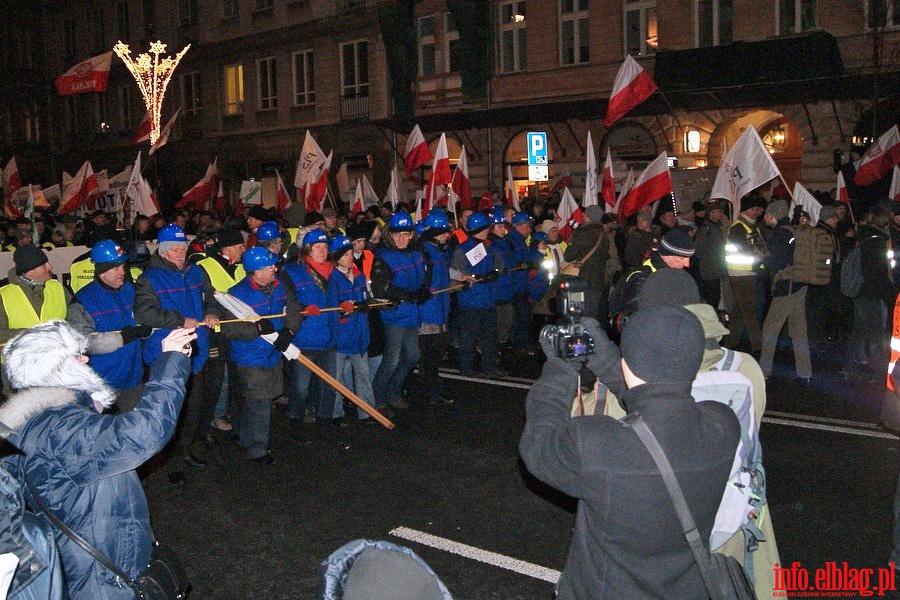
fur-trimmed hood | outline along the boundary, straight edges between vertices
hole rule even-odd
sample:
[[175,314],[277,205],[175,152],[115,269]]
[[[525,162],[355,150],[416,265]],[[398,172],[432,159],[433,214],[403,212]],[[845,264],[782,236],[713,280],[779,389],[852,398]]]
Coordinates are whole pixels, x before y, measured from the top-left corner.
[[21,430],[23,425],[32,417],[47,410],[61,406],[77,403],[77,396],[73,390],[63,387],[36,387],[23,390],[14,394],[6,400],[0,408],[0,423],[17,432]]

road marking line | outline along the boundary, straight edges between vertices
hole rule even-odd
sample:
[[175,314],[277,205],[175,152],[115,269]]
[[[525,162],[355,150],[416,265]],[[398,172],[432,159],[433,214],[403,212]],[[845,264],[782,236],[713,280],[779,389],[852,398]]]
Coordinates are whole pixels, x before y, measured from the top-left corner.
[[847,420],[794,413],[788,413],[776,411],[770,411],[767,410],[764,415],[768,416],[786,418],[841,425],[878,430],[879,426],[871,423]]
[[869,437],[893,440],[900,439],[895,435],[886,432],[862,430],[845,427],[791,420],[768,417],[764,416],[762,420],[764,423],[768,423],[833,432]]
[[560,571],[555,570],[500,554],[492,552],[444,538],[402,526],[389,531],[390,535],[415,542],[470,559],[555,584],[561,575]]
[[439,377],[469,382],[475,382],[512,388],[530,390],[533,384],[525,384],[514,381],[506,380],[494,380],[485,378],[473,377],[468,377],[457,374],[441,372]]

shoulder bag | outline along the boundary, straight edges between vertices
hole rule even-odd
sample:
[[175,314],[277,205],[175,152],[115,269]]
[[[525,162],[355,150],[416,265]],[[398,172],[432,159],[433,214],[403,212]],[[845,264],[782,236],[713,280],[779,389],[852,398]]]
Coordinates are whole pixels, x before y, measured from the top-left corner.
[[633,429],[652,457],[661,474],[671,500],[681,523],[684,535],[690,547],[694,559],[700,570],[710,600],[756,600],[755,591],[742,566],[734,557],[710,552],[702,540],[698,531],[672,467],[657,439],[638,413],[632,413],[621,419],[624,425]]
[[143,573],[133,580],[111,560],[94,547],[81,536],[62,522],[59,518],[46,508],[43,502],[26,479],[25,484],[31,498],[39,510],[63,533],[134,591],[136,600],[181,600],[186,598],[190,583],[188,576],[179,557],[173,548],[167,545],[154,541],[149,564]]
[[562,270],[560,274],[564,276],[573,277],[578,277],[580,273],[580,269],[591,257],[598,249],[605,235],[602,231],[597,241],[586,255],[582,258],[567,264]]

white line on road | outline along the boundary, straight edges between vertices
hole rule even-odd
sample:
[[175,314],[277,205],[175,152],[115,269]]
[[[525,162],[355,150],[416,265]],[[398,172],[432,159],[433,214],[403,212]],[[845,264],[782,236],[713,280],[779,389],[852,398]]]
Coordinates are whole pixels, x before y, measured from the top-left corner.
[[853,428],[791,420],[763,416],[762,422],[789,426],[848,434],[869,437],[893,440],[900,439],[895,435],[886,432],[856,429]]
[[507,379],[501,380],[496,380],[484,378],[463,376],[456,373],[450,373],[441,371],[440,376],[444,378],[452,379],[469,382],[475,382],[511,388],[530,390],[532,386],[532,384],[519,383],[518,381],[511,381]]
[[879,429],[878,425],[871,423],[831,418],[795,413],[789,413],[766,410],[766,416],[777,417],[789,419],[796,419],[816,422],[825,423],[877,430]]
[[492,552],[444,538],[402,526],[389,531],[391,535],[441,550],[480,562],[555,584],[558,580],[561,573],[555,570],[500,554]]

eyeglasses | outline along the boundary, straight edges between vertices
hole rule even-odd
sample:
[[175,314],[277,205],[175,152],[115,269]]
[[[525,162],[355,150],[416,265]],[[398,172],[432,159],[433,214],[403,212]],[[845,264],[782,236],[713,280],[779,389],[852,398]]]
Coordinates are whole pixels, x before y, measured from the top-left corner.
[[276,272],[277,270],[277,266],[273,265],[265,267],[264,266],[261,270],[269,272]]

